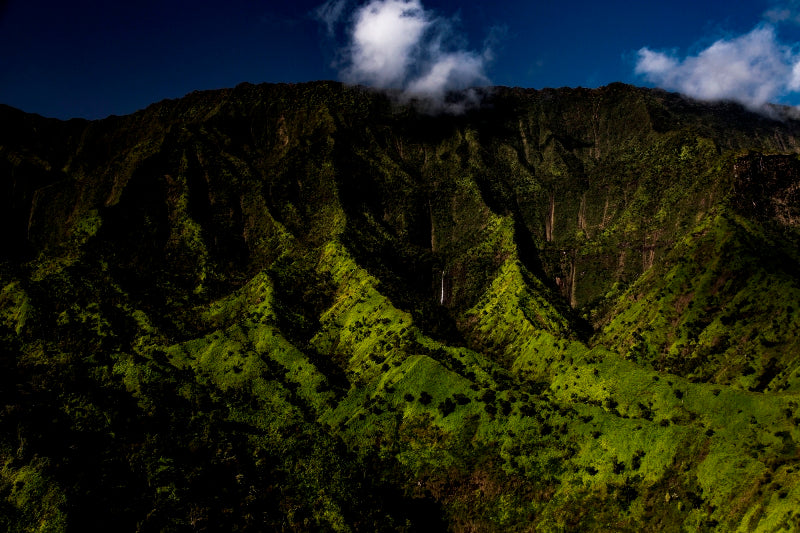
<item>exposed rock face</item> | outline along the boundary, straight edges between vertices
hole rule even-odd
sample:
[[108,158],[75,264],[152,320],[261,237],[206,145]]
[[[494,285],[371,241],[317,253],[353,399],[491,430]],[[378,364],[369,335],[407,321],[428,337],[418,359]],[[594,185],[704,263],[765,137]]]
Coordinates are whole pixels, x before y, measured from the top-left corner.
[[795,155],[764,155],[760,153],[753,153],[737,160],[734,167],[735,182],[734,180],[735,207],[747,215],[762,221],[774,221],[785,226],[796,226],[800,221],[800,162]]

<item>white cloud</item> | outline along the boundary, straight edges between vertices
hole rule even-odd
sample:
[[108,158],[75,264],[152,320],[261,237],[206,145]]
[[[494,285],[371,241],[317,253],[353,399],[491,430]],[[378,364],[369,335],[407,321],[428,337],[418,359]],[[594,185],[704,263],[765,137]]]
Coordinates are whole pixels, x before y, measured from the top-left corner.
[[[453,20],[439,17],[424,8],[420,0],[370,0],[352,13],[347,28],[348,44],[341,50],[340,75],[344,81],[389,89],[399,89],[404,99],[420,98],[426,101],[430,108],[457,112],[464,108],[464,102],[445,102],[448,92],[467,88],[476,85],[486,85],[489,81],[485,72],[491,57],[488,44],[481,53],[460,48]],[[332,35],[334,25],[343,17],[339,11],[335,18],[324,16],[333,10],[325,9],[337,0],[330,0],[318,9],[317,17],[327,25]]]
[[649,81],[666,89],[675,90],[700,100],[734,100],[754,109],[758,108],[800,88],[800,57],[794,49],[779,42],[772,26],[763,25],[742,36],[719,40],[698,54],[680,59],[672,53],[665,53],[645,48],[639,49],[636,73],[645,77]]
[[426,30],[431,26],[432,22],[418,0],[374,0],[356,12],[349,48],[349,65],[343,74],[348,81],[388,88],[400,88],[407,79],[413,62],[418,56],[422,38]]
[[348,0],[329,0],[313,11],[313,15],[325,25],[328,33],[330,36],[334,36],[334,31],[336,26],[343,16],[345,8],[348,4]]
[[800,24],[800,1],[796,0],[787,0],[785,1],[776,3],[772,8],[763,13],[763,18],[772,23],[787,23]]
[[443,88],[456,89],[466,89],[477,80],[484,80],[482,73],[484,60],[482,56],[466,52],[457,52],[437,56],[437,60],[432,64],[428,71],[410,83],[407,88],[409,93],[423,95],[435,95],[441,92]]
[[649,76],[665,76],[674,71],[678,66],[678,61],[674,58],[660,52],[655,52],[646,48],[642,48],[639,52],[639,59],[637,63],[636,70],[636,74],[645,74]]
[[793,66],[790,80],[788,85],[788,89],[793,92],[797,92],[800,91],[800,62],[798,62]]
[[784,8],[776,8],[768,10],[763,14],[764,18],[771,22],[775,23],[782,22],[792,19],[793,16],[791,10]]

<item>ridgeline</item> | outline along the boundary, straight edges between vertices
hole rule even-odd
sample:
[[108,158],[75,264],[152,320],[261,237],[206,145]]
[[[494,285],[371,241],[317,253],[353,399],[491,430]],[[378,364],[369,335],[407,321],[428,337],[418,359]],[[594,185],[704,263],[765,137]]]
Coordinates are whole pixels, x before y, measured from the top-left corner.
[[458,115],[430,115],[413,103],[402,106],[384,93],[325,81],[298,85],[246,85],[160,102],[129,116],[60,122],[0,106],[0,340],[0,529],[11,531],[774,531],[800,528],[800,124],[782,107],[758,115],[732,103],[699,103],[665,92],[615,84],[597,89],[483,89],[481,105]]

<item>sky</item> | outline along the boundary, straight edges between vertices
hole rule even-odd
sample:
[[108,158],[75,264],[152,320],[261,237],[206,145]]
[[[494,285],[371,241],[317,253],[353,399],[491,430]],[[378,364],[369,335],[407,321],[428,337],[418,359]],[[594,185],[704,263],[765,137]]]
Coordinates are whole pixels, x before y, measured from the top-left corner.
[[457,111],[469,102],[443,103],[448,90],[490,85],[531,87],[597,87],[616,81],[677,91],[702,100],[731,99],[756,109],[768,102],[800,105],[800,0],[756,0],[739,3],[697,0],[626,2],[505,0],[489,2],[461,2],[450,0],[298,0],[287,2],[263,0],[191,1],[176,0],[100,1],[0,0],[0,103],[55,118],[99,118],[130,113],[166,98],[177,98],[195,90],[232,87],[242,82],[299,82],[326,79],[397,89],[407,98],[426,98]]

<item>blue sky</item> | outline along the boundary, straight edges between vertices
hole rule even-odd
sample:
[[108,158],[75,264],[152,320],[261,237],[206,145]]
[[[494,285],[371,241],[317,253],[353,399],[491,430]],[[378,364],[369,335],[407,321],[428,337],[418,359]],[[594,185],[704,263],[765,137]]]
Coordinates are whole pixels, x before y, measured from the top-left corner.
[[277,2],[262,0],[195,1],[145,0],[128,3],[82,0],[69,3],[40,0],[0,0],[0,102],[47,116],[96,118],[129,113],[165,98],[176,98],[194,90],[230,87],[242,82],[296,82],[325,79],[398,87],[414,94],[435,95],[445,89],[488,84],[539,88],[569,86],[595,87],[618,81],[682,91],[703,99],[732,98],[756,107],[766,101],[800,104],[800,53],[800,4],[795,0],[780,2],[769,0],[736,3],[717,1],[612,2],[542,2],[517,0],[467,3],[448,0],[344,0]]

